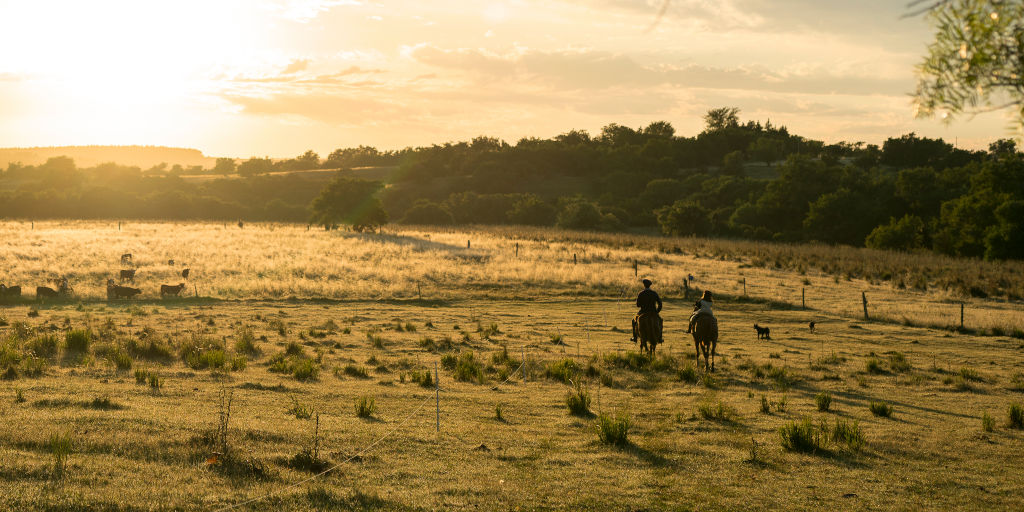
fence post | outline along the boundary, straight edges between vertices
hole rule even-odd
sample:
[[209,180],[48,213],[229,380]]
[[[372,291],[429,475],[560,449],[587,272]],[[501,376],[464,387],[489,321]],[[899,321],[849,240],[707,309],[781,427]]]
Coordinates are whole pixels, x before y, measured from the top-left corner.
[[577,263],[577,255],[575,252],[573,255],[573,262],[575,266]]
[[744,276],[743,281],[743,295],[746,296],[747,296],[746,282],[746,278]]
[[525,345],[522,350],[522,375],[524,382],[524,384],[528,382],[527,369],[527,363],[525,351]]
[[960,328],[963,329],[964,327],[964,304],[965,303],[961,302],[960,307]]
[[519,243],[517,242],[515,245],[515,257],[518,258],[519,247]]
[[802,309],[804,309],[806,308],[805,303],[805,288],[802,288]]
[[634,260],[634,266],[633,264],[634,270],[634,274],[636,278],[638,275],[638,261],[636,260]]
[[440,423],[439,418],[439,379],[438,366],[435,360],[435,387],[436,409],[436,430],[439,434]]
[[869,320],[868,309],[868,302],[866,298],[866,292],[862,292],[862,300],[864,316],[865,320]]
[[470,249],[471,247],[471,241],[469,240],[467,240],[467,249]]

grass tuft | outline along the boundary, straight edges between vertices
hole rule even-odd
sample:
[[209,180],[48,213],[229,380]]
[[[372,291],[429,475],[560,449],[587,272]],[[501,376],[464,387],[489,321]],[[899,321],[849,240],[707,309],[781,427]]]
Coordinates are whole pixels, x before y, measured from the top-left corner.
[[869,408],[874,416],[890,418],[893,412],[893,407],[885,402],[870,401]]
[[355,403],[355,412],[357,417],[364,418],[371,418],[376,410],[375,400],[373,397],[365,396],[360,396]]
[[614,417],[602,413],[598,418],[596,422],[598,438],[603,443],[621,447],[629,445],[628,434],[631,424],[628,413],[621,411]]

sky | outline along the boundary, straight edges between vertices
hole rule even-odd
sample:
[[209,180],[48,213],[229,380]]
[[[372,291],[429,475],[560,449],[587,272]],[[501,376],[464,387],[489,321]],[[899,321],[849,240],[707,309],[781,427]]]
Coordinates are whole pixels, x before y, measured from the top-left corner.
[[703,130],[702,114],[715,107],[738,106],[741,120],[768,120],[806,137],[823,140],[876,143],[910,132],[946,139],[966,148],[986,148],[989,141],[1014,135],[1005,113],[991,113],[949,122],[915,119],[910,96],[916,81],[914,73],[932,35],[924,17],[906,17],[907,3],[897,0],[481,0],[471,1],[258,0],[94,1],[0,0],[0,116],[0,147],[75,145],[159,145],[198,148],[208,155],[290,157],[311,149],[325,156],[333,149],[367,144],[386,150],[458,141],[486,134],[514,143],[522,137],[550,137],[578,128],[596,134],[609,123],[638,127],[662,120],[672,123],[679,135],[692,136]]

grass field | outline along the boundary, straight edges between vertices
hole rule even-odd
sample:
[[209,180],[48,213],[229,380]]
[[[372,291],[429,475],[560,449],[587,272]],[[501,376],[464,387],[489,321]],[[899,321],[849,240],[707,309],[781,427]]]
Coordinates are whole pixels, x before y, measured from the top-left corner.
[[[964,509],[1020,510],[1024,506],[1023,429],[1011,405],[1024,403],[1024,341],[1009,335],[1020,324],[1021,306],[1009,301],[968,299],[967,326],[986,323],[983,336],[927,327],[929,313],[944,327],[960,299],[932,289],[911,291],[815,271],[768,270],[743,261],[522,233],[407,231],[376,236],[306,230],[302,227],[142,224],[121,227],[91,223],[47,224],[13,235],[22,224],[3,223],[5,283],[30,287],[50,274],[71,275],[78,299],[53,303],[14,303],[0,311],[0,510],[214,510],[237,505],[239,510],[427,509],[454,508],[722,510],[803,509],[907,510]],[[684,331],[689,301],[681,297],[685,275],[722,295],[716,306],[723,332],[715,374],[703,373]],[[635,292],[634,259],[666,297],[666,343],[655,360],[639,356],[626,331]],[[100,284],[119,267],[120,253],[133,251],[144,301],[104,301]],[[191,267],[201,298],[160,301],[152,288],[170,280],[182,261]],[[598,424],[613,441],[622,418],[629,418],[625,443],[601,442]],[[879,321],[859,320],[862,290]],[[771,326],[772,340],[756,340],[754,323]],[[571,415],[566,398],[572,393],[579,412]],[[810,310],[798,308],[803,287]]]

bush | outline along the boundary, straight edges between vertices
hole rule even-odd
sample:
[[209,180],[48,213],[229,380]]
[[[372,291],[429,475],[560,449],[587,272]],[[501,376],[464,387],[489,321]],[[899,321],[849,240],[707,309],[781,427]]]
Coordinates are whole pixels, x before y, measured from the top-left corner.
[[572,382],[580,370],[579,365],[572,359],[566,358],[548,364],[545,373],[546,377],[563,382],[567,384]]
[[591,398],[589,391],[578,383],[575,383],[572,390],[566,396],[566,404],[571,415],[588,417],[592,415],[590,410]]
[[615,418],[608,415],[602,414],[598,417],[597,424],[597,431],[599,439],[602,443],[618,446],[624,446],[628,445],[628,433],[631,423],[627,412],[620,412]]
[[27,348],[38,357],[49,358],[56,356],[59,346],[59,338],[55,335],[49,334],[47,335],[43,335],[33,338],[29,343]]
[[66,332],[65,337],[65,344],[68,351],[79,353],[85,353],[89,351],[90,346],[92,339],[92,334],[90,330],[84,329],[73,329]]
[[866,362],[866,371],[871,374],[881,374],[885,373],[881,365],[881,363],[876,357],[870,357]]
[[375,401],[374,397],[362,396],[355,401],[355,408],[356,416],[362,418],[368,418],[372,416],[376,409],[375,406]]
[[717,404],[713,404],[709,401],[702,401],[698,406],[698,411],[703,419],[721,422],[732,422],[736,415],[735,410],[725,404],[720,399]]
[[871,401],[869,405],[870,410],[874,416],[885,417],[891,417],[893,410],[892,406],[884,402],[879,402]]
[[911,365],[903,353],[895,352],[890,355],[889,358],[890,369],[894,372],[899,373],[907,372],[911,369]]
[[319,377],[320,367],[316,362],[310,359],[302,359],[294,362],[292,369],[292,373],[295,379],[301,381],[318,380]]
[[847,449],[855,452],[860,451],[865,442],[863,433],[857,421],[850,422],[845,420],[841,420],[837,418],[831,436],[834,443],[845,445]]
[[822,391],[815,396],[815,401],[818,411],[825,412],[829,411],[831,406],[832,398],[831,394],[826,391]]
[[994,432],[995,421],[993,417],[986,412],[984,412],[982,418],[982,427],[985,432]]
[[249,327],[242,327],[236,331],[236,341],[234,346],[236,352],[253,356],[258,354],[259,350],[255,343],[255,337]]
[[1012,403],[1008,409],[1008,427],[1020,429],[1024,428],[1024,407],[1016,403]]
[[825,440],[821,434],[812,424],[810,418],[805,417],[799,422],[790,422],[779,429],[780,436],[782,445],[786,450],[809,453],[813,453],[825,450]]
[[432,373],[428,370],[421,371],[412,371],[410,375],[412,382],[416,383],[426,388],[430,388],[435,387],[433,381],[433,377]]
[[368,371],[363,367],[352,364],[347,364],[342,370],[343,373],[348,376],[358,378],[365,379],[369,378]]
[[693,364],[688,361],[683,368],[678,371],[677,376],[680,381],[686,382],[692,384],[696,383],[698,378],[697,372]]
[[300,403],[293,395],[292,400],[292,404],[287,411],[288,414],[293,415],[298,419],[311,419],[313,412],[313,406]]
[[485,382],[485,375],[481,364],[476,360],[472,351],[464,351],[458,358],[454,371],[454,376],[455,380],[466,382],[476,382],[482,384]]

